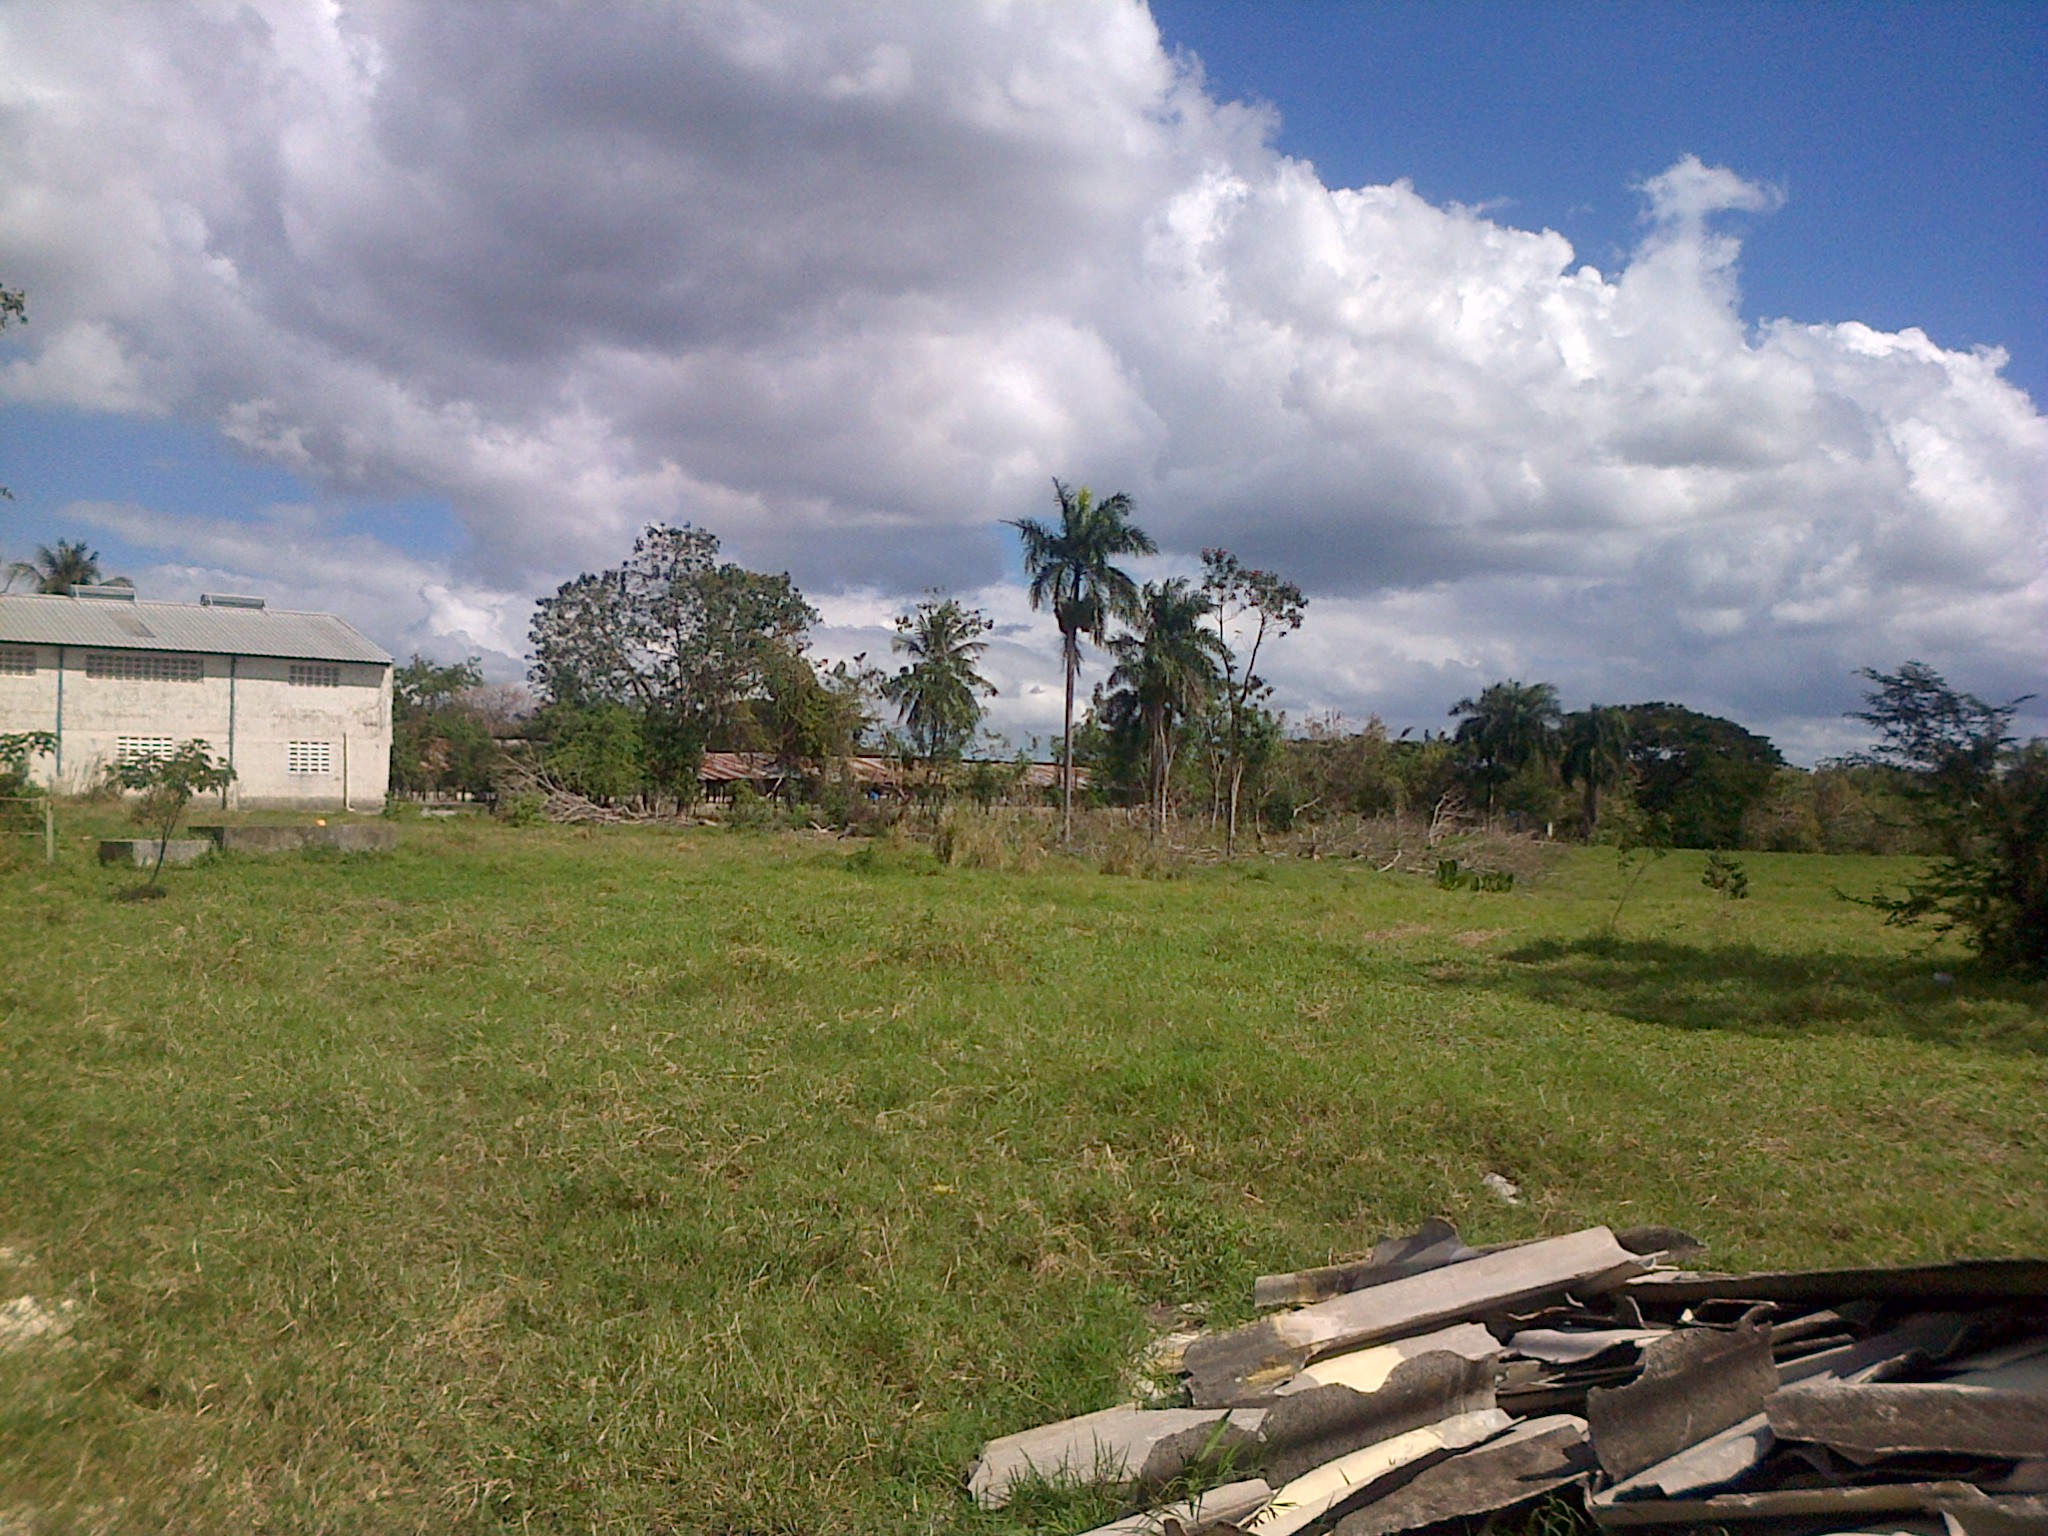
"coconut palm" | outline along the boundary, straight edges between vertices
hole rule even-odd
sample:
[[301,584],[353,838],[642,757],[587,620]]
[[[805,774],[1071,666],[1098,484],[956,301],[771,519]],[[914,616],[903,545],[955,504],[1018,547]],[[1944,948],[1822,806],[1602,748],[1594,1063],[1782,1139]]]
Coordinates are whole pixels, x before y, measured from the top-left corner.
[[1065,678],[1062,768],[1063,840],[1072,842],[1074,692],[1079,668],[1081,636],[1102,644],[1110,619],[1135,613],[1138,593],[1132,578],[1113,563],[1118,558],[1155,553],[1155,541],[1132,521],[1133,503],[1123,492],[1098,502],[1085,485],[1077,491],[1054,479],[1061,520],[1055,527],[1030,518],[1011,522],[1021,539],[1032,608],[1050,607],[1061,633]]
[[1109,682],[1127,696],[1125,707],[1144,728],[1150,763],[1150,793],[1155,829],[1163,826],[1168,806],[1168,790],[1180,725],[1216,694],[1229,654],[1222,636],[1203,622],[1215,607],[1209,595],[1179,577],[1144,587],[1132,630],[1110,642],[1119,662]]
[[895,703],[914,748],[930,763],[958,756],[982,718],[981,698],[997,690],[975,670],[986,644],[980,639],[993,627],[985,615],[950,598],[923,600],[913,612],[897,617],[893,649],[910,657],[912,662],[882,684],[884,695]]
[[6,582],[9,587],[16,579],[25,578],[32,582],[35,591],[44,594],[67,594],[74,586],[101,584],[124,586],[134,585],[127,577],[102,578],[98,555],[81,541],[73,542],[60,540],[55,546],[39,545],[33,561],[14,561],[6,569]]
[[1595,705],[1566,717],[1561,732],[1563,752],[1559,763],[1564,781],[1581,785],[1587,834],[1590,839],[1597,830],[1600,793],[1625,781],[1628,770],[1630,733],[1627,717],[1619,710]]
[[1532,761],[1551,761],[1555,750],[1555,731],[1562,715],[1555,687],[1547,683],[1527,684],[1512,680],[1487,686],[1477,698],[1460,700],[1449,713],[1462,718],[1453,738],[1462,750],[1464,771],[1482,786],[1488,818],[1492,815],[1494,790]]

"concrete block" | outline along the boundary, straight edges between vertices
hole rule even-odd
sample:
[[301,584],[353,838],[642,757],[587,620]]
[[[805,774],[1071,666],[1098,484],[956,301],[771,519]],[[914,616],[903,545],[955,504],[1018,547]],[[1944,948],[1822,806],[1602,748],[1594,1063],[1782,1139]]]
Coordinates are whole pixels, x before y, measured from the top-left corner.
[[[128,864],[138,868],[150,868],[156,864],[159,844],[153,838],[103,840],[99,846],[99,859],[102,864]],[[173,838],[164,846],[163,863],[167,866],[192,864],[214,851],[217,844],[206,838]]]
[[397,828],[373,823],[347,823],[330,826],[303,824],[264,826],[195,826],[191,830],[229,852],[252,854],[267,854],[296,851],[311,847],[330,847],[346,853],[388,852],[397,845]]

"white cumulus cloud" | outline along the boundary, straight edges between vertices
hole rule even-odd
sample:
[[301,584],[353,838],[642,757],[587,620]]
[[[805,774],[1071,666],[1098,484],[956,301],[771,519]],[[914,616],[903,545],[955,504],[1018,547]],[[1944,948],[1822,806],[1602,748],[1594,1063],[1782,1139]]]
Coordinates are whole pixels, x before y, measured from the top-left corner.
[[138,506],[79,508],[79,519],[163,551],[166,582],[233,576],[349,612],[393,646],[480,650],[515,671],[531,600],[574,571],[617,560],[642,521],[689,518],[720,531],[735,558],[793,572],[828,614],[821,646],[886,654],[887,615],[932,585],[974,595],[998,615],[999,718],[1023,735],[1058,720],[1050,627],[1023,609],[1002,519],[1046,513],[1052,475],[1133,493],[1172,570],[1217,542],[1301,580],[1313,606],[1271,668],[1287,706],[1435,722],[1453,699],[1503,675],[1553,680],[1572,703],[1668,697],[1739,717],[1808,753],[1833,749],[1856,667],[1922,656],[1992,697],[2033,687],[2048,623],[2048,425],[1991,352],[1945,352],[1919,333],[1744,317],[1735,216],[1769,216],[1780,191],[1690,156],[1643,182],[1641,241],[1615,272],[1580,264],[1568,241],[1390,186],[1334,187],[1273,148],[1269,115],[1215,98],[1137,4],[860,6],[752,0],[605,8],[452,0],[142,6],[75,0],[0,14],[0,276],[31,291],[35,325],[11,335],[0,400],[198,421],[337,502],[445,501],[459,525],[458,554],[415,555],[337,514],[295,522],[271,507],[197,521]]

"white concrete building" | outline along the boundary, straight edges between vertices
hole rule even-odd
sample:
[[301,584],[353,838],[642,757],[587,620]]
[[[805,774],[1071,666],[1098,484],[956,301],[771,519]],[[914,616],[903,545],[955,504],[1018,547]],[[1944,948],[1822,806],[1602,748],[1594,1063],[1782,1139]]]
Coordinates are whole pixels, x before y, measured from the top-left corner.
[[35,778],[64,792],[83,792],[112,764],[200,738],[236,769],[227,807],[378,810],[387,793],[392,729],[392,658],[341,619],[330,615],[269,610],[259,598],[208,596],[197,605],[141,601],[126,587],[82,587],[65,596],[0,594],[0,732],[50,731],[57,737],[57,753],[34,760]]

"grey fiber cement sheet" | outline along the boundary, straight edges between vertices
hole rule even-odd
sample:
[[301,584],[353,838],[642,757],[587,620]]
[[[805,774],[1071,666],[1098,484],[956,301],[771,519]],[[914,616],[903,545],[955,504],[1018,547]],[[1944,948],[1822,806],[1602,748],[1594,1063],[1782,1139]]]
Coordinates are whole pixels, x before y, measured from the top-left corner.
[[2033,1495],[1994,1495],[1963,1481],[1880,1483],[1852,1486],[1787,1489],[1686,1500],[1627,1502],[1590,1505],[1592,1517],[1604,1529],[1732,1526],[1739,1532],[1750,1521],[1787,1521],[1812,1522],[1838,1520],[1862,1525],[1883,1514],[1953,1514],[1965,1530],[2025,1531],[2035,1536],[2048,1536],[2048,1497]]
[[1194,1464],[1237,1457],[1248,1461],[1254,1447],[1253,1436],[1264,1416],[1263,1410],[1146,1409],[1125,1405],[1049,1424],[989,1441],[968,1476],[968,1492],[982,1507],[997,1508],[1007,1504],[1017,1483],[1034,1478],[1056,1483],[1088,1483],[1124,1489],[1164,1485]]
[[1463,1320],[1539,1298],[1576,1290],[1595,1294],[1647,1271],[1648,1262],[1622,1247],[1608,1228],[1598,1227],[1556,1238],[1503,1249],[1268,1318],[1190,1343],[1184,1361],[1195,1403],[1206,1406],[1256,1401],[1312,1361],[1325,1355]]
[[1573,1415],[1554,1415],[1522,1422],[1504,1435],[1429,1467],[1406,1484],[1342,1518],[1332,1536],[1386,1536],[1447,1522],[1497,1514],[1584,1480],[1592,1470],[1586,1421]]
[[1631,1279],[1622,1291],[1642,1303],[1686,1305],[1709,1300],[1781,1301],[1823,1304],[1849,1300],[1896,1300],[1941,1303],[2048,1296],[2048,1259],[1977,1259],[1938,1264],[1865,1269],[1737,1274],[1672,1271]]
[[1729,1330],[1700,1329],[1675,1332],[1644,1347],[1642,1372],[1634,1382],[1615,1388],[1596,1388],[1589,1394],[1586,1413],[1598,1462],[1609,1477],[1621,1481],[1759,1413],[1779,1383],[1768,1330],[1751,1322]]
[[[1592,1496],[1592,1504],[1702,1496],[1726,1487],[1762,1463],[1777,1443],[1766,1411],[1758,1411],[1733,1425],[1654,1464]],[[1778,1366],[1779,1389],[1801,1380],[1865,1380],[1899,1372],[1917,1364],[1941,1359],[1967,1338],[1975,1322],[1969,1314],[1918,1314],[1887,1333]]]
[[1915,1454],[1952,1454],[2015,1459],[2048,1455],[2048,1393],[1951,1383],[1849,1383],[1820,1380],[1789,1387],[1773,1395],[1766,1406],[1771,1429],[1780,1440],[1817,1443],[1857,1460]]
[[1226,1531],[1272,1502],[1275,1490],[1263,1479],[1249,1479],[1214,1488],[1195,1498],[1131,1514],[1089,1531],[1083,1536],[1205,1536],[1209,1532]]

